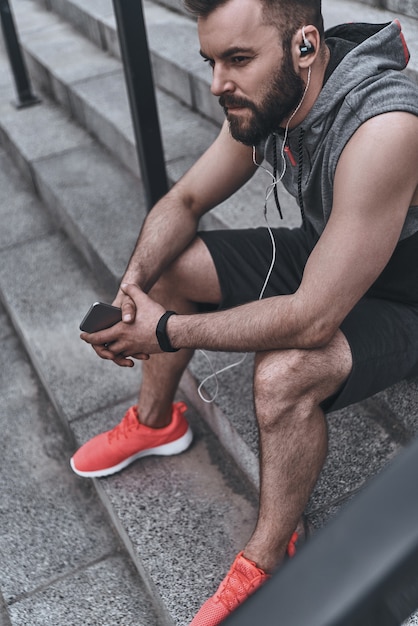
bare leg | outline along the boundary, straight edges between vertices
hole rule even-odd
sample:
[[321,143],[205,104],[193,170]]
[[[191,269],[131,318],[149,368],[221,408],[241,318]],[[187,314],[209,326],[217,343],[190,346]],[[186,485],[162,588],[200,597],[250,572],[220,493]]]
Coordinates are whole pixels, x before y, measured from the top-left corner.
[[[196,312],[198,302],[211,303],[215,304],[220,301],[221,295],[216,271],[211,257],[204,243],[198,237],[176,262],[171,265],[150,292],[150,296],[161,304],[168,310],[173,310],[183,314]],[[193,354],[192,350],[180,350],[179,352],[154,355],[147,361],[142,361],[142,381],[138,399],[139,417],[141,422],[149,426],[158,428],[167,425],[171,418],[171,404],[182,375]]]
[[302,351],[292,350],[257,354],[254,387],[256,411],[260,432],[260,457],[261,475],[259,516],[255,530],[244,551],[245,556],[267,572],[273,571],[283,558],[290,538],[304,510],[322,468],[327,452],[327,429],[324,415],[319,405],[323,400],[337,391],[348,376],[352,366],[351,351],[343,334],[339,330],[328,346],[317,350]]

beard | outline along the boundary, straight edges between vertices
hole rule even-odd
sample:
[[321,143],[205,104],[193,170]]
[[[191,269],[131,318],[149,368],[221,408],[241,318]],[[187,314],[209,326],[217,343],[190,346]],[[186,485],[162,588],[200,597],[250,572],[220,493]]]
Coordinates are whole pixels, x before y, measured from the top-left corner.
[[[285,53],[281,68],[273,77],[271,86],[265,91],[261,104],[257,105],[252,101],[237,97],[224,95],[219,98],[219,104],[223,107],[229,123],[230,132],[233,138],[246,145],[252,146],[258,144],[279,128],[281,123],[295,110],[303,96],[305,86],[301,78],[295,71],[289,53]],[[245,119],[241,116],[228,113],[228,107],[245,107],[250,113]]]

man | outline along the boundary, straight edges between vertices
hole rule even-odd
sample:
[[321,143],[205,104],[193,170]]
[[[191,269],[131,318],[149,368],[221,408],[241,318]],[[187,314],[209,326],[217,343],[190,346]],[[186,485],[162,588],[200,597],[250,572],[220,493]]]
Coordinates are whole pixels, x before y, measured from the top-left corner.
[[[225,109],[226,121],[213,145],[157,205],[146,219],[114,304],[122,307],[123,321],[109,330],[82,336],[100,356],[122,366],[133,366],[132,358],[143,359],[143,378],[137,406],[130,409],[118,427],[89,441],[72,457],[73,470],[84,476],[101,476],[117,471],[141,455],[180,453],[192,440],[181,403],[172,405],[175,390],[194,349],[255,352],[254,399],[260,434],[261,477],[259,515],[254,533],[219,588],[194,618],[193,626],[218,624],[261,584],[286,557],[288,547],[323,464],[328,444],[324,413],[358,401],[418,370],[418,89],[400,72],[407,63],[407,50],[398,24],[338,26],[324,36],[319,0],[187,0],[186,5],[197,15],[201,54],[213,69],[212,91]],[[199,217],[239,189],[254,173],[263,151],[274,166],[274,186],[279,178],[299,202],[304,224],[302,228],[197,233]],[[272,259],[270,234],[275,240],[274,268],[262,293]],[[124,433],[122,449],[118,435]]]

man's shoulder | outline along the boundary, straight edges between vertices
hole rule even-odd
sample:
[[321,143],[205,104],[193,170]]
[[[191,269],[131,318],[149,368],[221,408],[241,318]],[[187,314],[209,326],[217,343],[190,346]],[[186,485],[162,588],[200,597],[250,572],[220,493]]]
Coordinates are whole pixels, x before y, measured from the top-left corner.
[[393,112],[407,112],[412,114],[418,116],[418,86],[404,73],[393,70],[387,70],[364,81],[363,84],[359,85],[347,95],[347,102],[362,122],[377,115]]

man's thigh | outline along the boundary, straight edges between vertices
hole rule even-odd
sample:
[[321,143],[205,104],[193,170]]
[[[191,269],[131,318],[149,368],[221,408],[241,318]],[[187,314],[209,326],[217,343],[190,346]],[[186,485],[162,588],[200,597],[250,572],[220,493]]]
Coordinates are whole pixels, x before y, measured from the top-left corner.
[[411,375],[417,373],[418,361],[418,308],[394,301],[364,297],[354,308],[340,326],[351,348],[353,365],[351,373],[341,391],[322,405],[326,412],[339,409],[369,397]]
[[200,232],[199,234],[209,251],[216,269],[222,294],[221,307],[225,309],[259,299],[262,292],[264,297],[294,293],[299,287],[307,260],[317,240],[316,234],[309,229],[295,228],[296,229],[281,228],[273,229],[274,248],[268,228],[212,231]]
[[221,300],[221,290],[217,272],[213,261],[208,249],[199,237],[196,237],[178,258],[168,267],[163,276],[163,282],[162,287],[175,290],[176,294],[182,296],[195,303],[206,303],[212,305],[218,305]]

